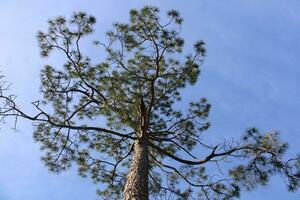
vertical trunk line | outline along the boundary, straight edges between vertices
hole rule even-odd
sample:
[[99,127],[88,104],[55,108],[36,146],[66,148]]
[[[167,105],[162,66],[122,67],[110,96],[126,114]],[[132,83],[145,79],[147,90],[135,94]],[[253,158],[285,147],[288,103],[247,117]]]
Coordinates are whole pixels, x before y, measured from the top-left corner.
[[148,194],[149,196],[148,187],[148,174],[149,166],[148,149],[146,140],[143,140],[139,139],[141,140],[136,140],[134,144],[134,153],[126,180],[122,195],[122,200],[148,200]]

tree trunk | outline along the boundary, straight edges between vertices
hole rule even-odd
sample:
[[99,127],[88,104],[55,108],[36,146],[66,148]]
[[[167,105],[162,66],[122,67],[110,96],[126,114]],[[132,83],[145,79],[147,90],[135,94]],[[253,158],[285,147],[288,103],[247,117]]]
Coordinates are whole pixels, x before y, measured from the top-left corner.
[[149,165],[148,150],[147,145],[145,140],[136,140],[134,146],[134,154],[132,159],[131,164],[124,188],[122,196],[122,200],[148,200],[148,175]]

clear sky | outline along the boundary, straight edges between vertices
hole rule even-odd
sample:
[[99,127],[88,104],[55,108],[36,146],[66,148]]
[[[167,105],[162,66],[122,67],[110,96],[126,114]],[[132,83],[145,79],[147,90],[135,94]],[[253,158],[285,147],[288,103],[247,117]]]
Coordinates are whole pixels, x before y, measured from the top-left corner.
[[[11,91],[18,95],[18,102],[30,112],[30,102],[39,99],[39,72],[45,64],[54,60],[40,59],[37,43],[35,36],[38,30],[44,30],[47,26],[47,19],[59,15],[70,16],[73,11],[84,11],[97,17],[96,37],[102,38],[113,22],[127,20],[129,8],[139,8],[145,5],[151,5],[158,6],[163,12],[169,9],[175,9],[179,10],[184,19],[183,34],[187,41],[187,46],[198,39],[203,39],[207,45],[207,56],[202,67],[202,74],[196,86],[187,89],[185,93],[185,102],[205,95],[212,104],[212,109],[210,117],[212,127],[207,133],[212,140],[220,141],[224,138],[237,138],[244,132],[245,128],[255,126],[263,131],[280,130],[282,139],[290,143],[289,155],[294,155],[300,151],[300,88],[300,0],[294,0],[285,1],[279,0],[192,0],[188,1],[154,0],[140,1],[116,0],[0,0],[0,69],[8,81],[13,83]],[[0,200],[92,200],[96,199],[95,191],[97,187],[90,180],[78,177],[74,169],[57,175],[49,173],[39,159],[40,153],[38,144],[34,143],[31,136],[32,128],[30,123],[20,121],[18,125],[19,131],[14,133],[7,125],[1,125],[0,136]],[[285,199],[294,200],[300,199],[300,192],[289,193],[279,177],[274,177],[268,185],[251,192],[242,192],[241,200],[264,200],[268,199],[277,200]],[[101,54],[92,50],[88,53],[94,55]]]

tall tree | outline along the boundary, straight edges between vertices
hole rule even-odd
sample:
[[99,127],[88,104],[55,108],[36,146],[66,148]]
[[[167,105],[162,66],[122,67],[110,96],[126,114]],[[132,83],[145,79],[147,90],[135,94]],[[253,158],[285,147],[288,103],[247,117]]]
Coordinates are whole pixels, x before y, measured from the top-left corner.
[[[184,54],[184,39],[180,37],[181,25],[183,21],[178,12],[174,10],[169,11],[166,18],[159,19],[159,9],[154,7],[145,7],[140,10],[130,10],[130,23],[114,23],[112,31],[107,32],[107,43],[95,41],[94,45],[104,48],[106,57],[102,63],[94,64],[88,56],[84,55],[80,47],[80,42],[82,38],[92,33],[96,18],[81,12],[75,13],[68,22],[63,16],[49,21],[49,31],[37,33],[42,57],[55,50],[61,52],[67,60],[62,67],[45,66],[41,73],[41,91],[44,98],[32,103],[38,112],[33,115],[26,113],[15,104],[14,97],[1,93],[2,105],[0,116],[22,118],[32,120],[35,128],[33,135],[45,153],[42,159],[47,167],[55,173],[67,169],[73,164],[77,164],[79,175],[89,176],[96,182],[102,183],[98,192],[104,199],[109,199],[142,200],[162,198],[187,199],[229,199],[240,196],[240,189],[252,189],[258,185],[267,183],[269,175],[282,174],[290,190],[296,190],[299,186],[300,170],[300,161],[299,157],[284,161],[283,157],[288,145],[280,141],[277,132],[262,134],[255,128],[248,129],[240,141],[232,141],[214,145],[205,144],[203,132],[211,126],[207,119],[211,105],[203,97],[197,102],[190,103],[188,108],[182,111],[178,108],[181,97],[180,91],[187,85],[196,83],[200,71],[199,67],[206,52],[203,41],[195,42],[194,51],[189,54]],[[222,165],[229,162],[233,164]]]

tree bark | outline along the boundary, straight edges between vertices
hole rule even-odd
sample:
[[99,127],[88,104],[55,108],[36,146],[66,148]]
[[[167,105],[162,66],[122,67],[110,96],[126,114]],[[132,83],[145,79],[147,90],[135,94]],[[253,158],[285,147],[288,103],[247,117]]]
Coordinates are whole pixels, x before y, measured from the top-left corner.
[[149,166],[148,149],[147,145],[146,140],[136,140],[134,144],[134,154],[131,163],[122,195],[122,200],[148,200],[148,174]]

